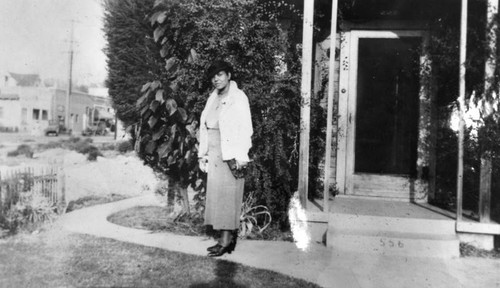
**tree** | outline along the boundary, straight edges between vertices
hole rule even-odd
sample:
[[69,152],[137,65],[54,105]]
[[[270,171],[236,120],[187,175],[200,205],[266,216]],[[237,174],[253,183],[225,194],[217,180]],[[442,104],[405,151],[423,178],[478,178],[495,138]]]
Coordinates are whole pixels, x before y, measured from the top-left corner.
[[152,11],[154,0],[104,0],[104,29],[107,45],[104,51],[108,59],[108,78],[106,82],[113,105],[119,119],[127,126],[137,122],[138,116],[135,106],[142,84],[153,79],[159,79],[163,71],[163,61],[158,53],[158,49],[153,40],[153,34],[147,17]]

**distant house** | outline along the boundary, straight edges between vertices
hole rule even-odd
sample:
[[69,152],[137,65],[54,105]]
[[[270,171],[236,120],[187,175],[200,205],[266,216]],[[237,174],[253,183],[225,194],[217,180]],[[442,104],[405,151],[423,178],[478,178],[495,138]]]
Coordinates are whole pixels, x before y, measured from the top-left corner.
[[42,80],[38,74],[24,74],[9,72],[4,72],[0,71],[0,88],[3,87],[38,87],[42,86]]
[[27,132],[39,135],[43,134],[44,130],[50,123],[59,125],[70,130],[75,134],[79,134],[87,128],[104,119],[104,122],[108,120],[112,121],[114,117],[110,102],[107,97],[101,96],[96,96],[86,93],[76,91],[72,91],[70,96],[69,127],[64,127],[66,112],[66,106],[67,90],[51,87],[43,87],[39,76],[34,74],[3,73],[1,76],[4,80],[0,86],[0,131],[19,132]]
[[14,79],[17,85],[17,86],[24,87],[40,87],[42,82],[40,76],[37,74],[21,74],[9,72],[10,76]]
[[17,80],[13,77],[12,77],[11,73],[2,71],[0,71],[0,88],[5,87],[11,87],[18,86],[17,84]]

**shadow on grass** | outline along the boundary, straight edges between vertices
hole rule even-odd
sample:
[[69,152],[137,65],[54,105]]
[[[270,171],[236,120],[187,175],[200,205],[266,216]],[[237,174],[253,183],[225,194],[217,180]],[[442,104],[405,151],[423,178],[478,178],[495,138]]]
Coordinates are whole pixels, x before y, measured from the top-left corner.
[[234,278],[237,273],[238,265],[232,262],[223,260],[219,260],[216,264],[215,273],[216,277],[213,281],[206,283],[196,283],[189,286],[189,287],[194,288],[229,287],[243,288],[248,286],[239,284],[234,281]]

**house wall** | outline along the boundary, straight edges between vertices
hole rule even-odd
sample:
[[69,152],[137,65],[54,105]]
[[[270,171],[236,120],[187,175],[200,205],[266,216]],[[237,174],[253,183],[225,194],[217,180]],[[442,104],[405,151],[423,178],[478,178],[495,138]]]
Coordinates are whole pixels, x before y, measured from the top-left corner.
[[14,128],[20,132],[27,132],[36,135],[43,133],[43,131],[48,125],[51,119],[52,109],[52,92],[50,88],[32,87],[5,87],[1,90],[3,94],[16,94],[19,96],[19,100],[13,101],[3,100],[1,105],[5,107],[4,110],[8,110],[8,119],[3,119],[6,126]]
[[[106,110],[112,107],[106,97],[95,96],[84,93],[83,92],[73,91],[70,97],[70,127],[74,134],[79,134],[87,128],[91,124],[92,110],[96,107],[105,107]],[[65,90],[57,89],[54,102],[55,110],[54,119],[63,119],[66,115],[65,109],[67,93]]]
[[[37,135],[41,135],[51,122],[64,124],[66,100],[67,91],[61,89],[41,87],[2,87],[1,90],[2,95],[16,95],[19,97],[5,97],[5,99],[0,99],[0,108],[2,113],[0,119],[0,127],[7,127],[11,130]],[[111,105],[107,97],[94,96],[81,92],[76,91],[71,93],[70,110],[70,114],[71,120],[69,128],[75,133],[79,134],[89,126],[92,109],[96,106],[101,107],[107,111],[111,110]]]
[[4,72],[5,71],[0,71],[0,88],[7,87],[13,87],[17,86],[17,81],[12,77],[11,77],[10,73]]
[[21,116],[21,108],[19,100],[12,100],[0,99],[0,129],[3,130],[15,131],[19,129],[19,120]]

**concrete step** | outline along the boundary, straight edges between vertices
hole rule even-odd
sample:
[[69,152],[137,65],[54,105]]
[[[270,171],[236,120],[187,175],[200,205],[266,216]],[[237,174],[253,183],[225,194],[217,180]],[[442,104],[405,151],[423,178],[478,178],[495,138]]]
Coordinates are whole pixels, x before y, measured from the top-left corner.
[[329,219],[330,226],[332,226],[336,229],[347,230],[353,230],[366,231],[368,230],[407,233],[424,234],[451,235],[455,235],[455,221],[448,219],[438,219],[410,218],[387,216],[360,215],[340,213],[331,213]]
[[455,231],[455,222],[451,220],[390,217],[365,215],[360,215],[336,213],[330,213],[327,235],[327,246],[342,250],[393,255],[448,258],[459,257],[459,241]]

